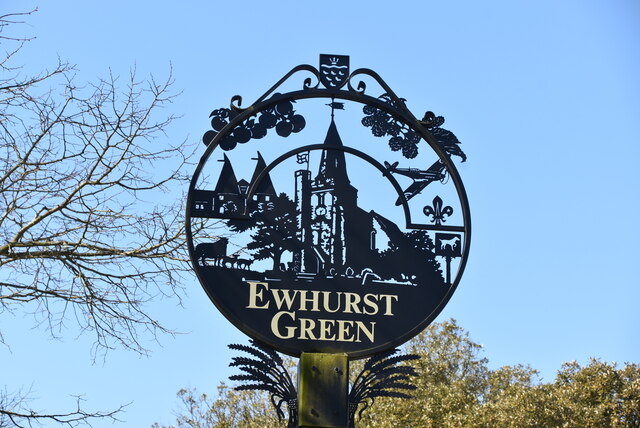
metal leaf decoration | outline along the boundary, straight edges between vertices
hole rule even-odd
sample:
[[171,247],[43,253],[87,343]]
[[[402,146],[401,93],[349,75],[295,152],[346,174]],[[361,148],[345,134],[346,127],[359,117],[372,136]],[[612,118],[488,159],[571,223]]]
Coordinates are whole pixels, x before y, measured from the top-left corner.
[[282,406],[286,401],[289,415],[288,427],[297,427],[297,392],[288,372],[284,366],[282,358],[276,351],[251,339],[252,346],[233,344],[227,346],[231,349],[245,352],[256,358],[242,357],[234,357],[229,367],[238,367],[244,374],[230,376],[229,379],[233,381],[246,382],[234,388],[238,391],[249,390],[265,391],[270,393],[271,402],[277,413],[279,420],[283,420],[285,416]]
[[402,363],[419,359],[418,355],[411,354],[392,356],[400,350],[394,349],[374,356],[367,361],[352,386],[349,396],[349,427],[355,427],[355,415],[360,404],[364,405],[357,414],[360,419],[364,411],[374,403],[376,397],[391,397],[408,399],[413,397],[403,391],[416,390],[415,386],[410,383],[412,377],[417,375],[415,368]]
[[[367,105],[362,108],[365,116],[362,120],[363,125],[371,128],[372,134],[377,137],[389,136],[389,146],[392,151],[401,151],[403,156],[410,159],[415,158],[418,153],[418,144],[421,137],[405,123],[386,112],[371,105]],[[440,127],[444,122],[444,118],[428,111],[420,122],[435,138],[438,145],[449,156],[455,155],[461,158],[462,162],[466,161],[466,154],[459,148],[460,142],[452,132]],[[385,93],[378,98],[387,104],[397,108],[398,103],[390,95]],[[405,99],[398,99],[403,103]]]
[[461,162],[465,162],[467,158],[466,154],[459,148],[460,142],[456,136],[450,131],[440,127],[445,121],[444,116],[436,116],[433,112],[427,111],[420,123],[428,129],[435,138],[437,143],[442,150],[450,156],[458,156],[461,158]]

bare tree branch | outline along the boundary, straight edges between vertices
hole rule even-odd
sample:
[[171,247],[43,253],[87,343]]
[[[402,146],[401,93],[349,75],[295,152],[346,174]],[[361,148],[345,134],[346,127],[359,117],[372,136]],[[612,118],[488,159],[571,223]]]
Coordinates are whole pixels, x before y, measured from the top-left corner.
[[[187,179],[182,170],[189,165],[193,149],[180,142],[172,144],[164,132],[177,117],[164,111],[176,96],[171,73],[165,80],[138,79],[134,68],[126,78],[111,73],[93,83],[77,85],[74,66],[59,59],[52,69],[33,74],[26,74],[22,66],[12,64],[31,38],[9,34],[34,11],[0,15],[0,91],[0,317],[18,313],[33,313],[36,325],[46,329],[52,337],[57,337],[68,328],[91,334],[95,337],[93,357],[119,346],[146,354],[146,342],[161,333],[173,333],[149,313],[147,304],[154,299],[170,296],[180,301],[182,277],[187,270],[182,203]],[[37,411],[31,408],[28,394],[10,393],[0,390],[0,427],[30,427],[51,423],[72,427],[106,420],[115,421],[125,406],[109,411],[87,411],[77,396],[75,409],[64,412]],[[0,344],[4,341],[0,322]]]
[[25,77],[20,67],[13,67],[9,62],[27,39],[3,35],[8,26],[33,12],[0,15],[0,43],[15,43],[0,66],[0,245],[0,312],[28,311],[55,337],[71,322],[95,336],[94,356],[118,345],[145,354],[144,340],[171,331],[146,311],[146,304],[156,297],[180,296],[182,275],[188,270],[183,242],[182,193],[186,187],[184,168],[189,164],[192,153],[182,142],[171,144],[164,133],[176,117],[163,111],[175,97],[171,74],[163,80],[137,78],[135,68],[125,79],[110,72],[106,78],[81,86],[76,85],[73,66],[61,61],[51,70]]
[[22,24],[26,23],[22,19],[36,13],[39,9],[35,8],[30,11],[26,12],[17,12],[0,15],[0,39],[22,42],[32,40],[32,38],[19,37],[15,37],[9,36],[3,34],[6,29],[17,24]]
[[93,426],[91,422],[109,420],[112,422],[120,421],[117,416],[125,409],[126,405],[120,407],[111,411],[88,411],[82,408],[83,397],[76,397],[75,409],[66,412],[58,413],[44,413],[34,410],[28,406],[29,398],[28,393],[19,392],[14,394],[9,394],[5,391],[0,391],[0,428],[11,427],[24,428],[38,426],[45,422],[54,422],[66,427],[76,427],[81,425],[88,426]]

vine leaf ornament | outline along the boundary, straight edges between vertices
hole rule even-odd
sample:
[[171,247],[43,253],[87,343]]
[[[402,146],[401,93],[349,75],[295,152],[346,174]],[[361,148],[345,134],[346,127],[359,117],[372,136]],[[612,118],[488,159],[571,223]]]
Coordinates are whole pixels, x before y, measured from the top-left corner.
[[279,420],[283,420],[285,416],[282,405],[287,403],[289,416],[288,427],[297,427],[297,392],[289,374],[283,364],[283,360],[276,351],[253,340],[249,340],[252,346],[237,344],[227,345],[231,349],[244,352],[249,354],[256,358],[244,357],[233,357],[229,366],[238,368],[245,374],[233,375],[228,378],[233,381],[246,382],[233,388],[238,391],[253,390],[265,391],[270,393],[270,400],[277,413]]
[[401,390],[408,391],[417,389],[415,385],[410,384],[411,378],[417,375],[415,367],[403,363],[420,359],[419,355],[411,354],[394,356],[400,349],[395,349],[374,355],[368,360],[352,385],[349,395],[349,428],[355,427],[355,416],[358,408],[362,403],[362,407],[358,413],[358,418],[361,418],[364,411],[374,404],[376,397],[391,397],[409,399],[413,397]]
[[433,205],[428,207],[428,205],[423,208],[423,212],[427,217],[431,216],[430,221],[438,226],[447,221],[443,218],[446,216],[451,216],[453,213],[453,208],[450,206],[443,206],[443,200],[437,195],[433,200]]
[[[382,110],[371,105],[367,105],[362,108],[365,115],[361,123],[366,127],[370,127],[373,135],[377,137],[391,136],[388,143],[391,151],[401,151],[403,156],[409,159],[415,158],[418,154],[418,144],[421,138],[419,134],[411,129],[405,122]],[[438,159],[426,171],[414,170],[407,168],[397,168],[398,161],[393,164],[384,163],[391,172],[411,177],[414,181],[403,193],[407,201],[423,191],[422,190],[434,180],[444,180],[446,176],[445,165]],[[459,156],[462,162],[466,162],[467,156],[459,147],[461,141],[450,131],[440,127],[445,121],[444,116],[437,116],[429,110],[420,122],[431,134],[435,139],[436,143],[448,157]],[[399,103],[404,103],[406,99],[400,98],[395,101],[390,95],[386,93],[377,98],[396,109]],[[434,218],[436,225],[440,225],[445,220],[440,214],[451,215],[446,208]],[[395,205],[401,205],[403,198],[399,197]],[[427,210],[425,206],[425,215],[432,215]]]
[[444,116],[436,116],[432,111],[427,111],[420,123],[434,136],[439,147],[450,157],[454,155],[461,157],[461,162],[465,162],[467,158],[466,154],[459,148],[460,142],[456,136],[450,131],[440,127],[445,121]]
[[[365,115],[361,123],[366,127],[370,127],[373,135],[377,137],[389,136],[389,146],[392,151],[401,151],[404,157],[412,159],[418,155],[418,144],[420,140],[419,134],[412,130],[405,122],[382,110],[371,105],[367,105],[362,108]],[[437,145],[449,156],[459,156],[464,163],[467,158],[466,154],[459,148],[460,142],[452,132],[440,127],[446,120],[441,116],[437,116],[429,110],[420,122],[435,138]],[[386,93],[377,98],[393,107],[398,109],[398,105],[389,94]],[[405,99],[399,98],[400,103],[404,103]]]

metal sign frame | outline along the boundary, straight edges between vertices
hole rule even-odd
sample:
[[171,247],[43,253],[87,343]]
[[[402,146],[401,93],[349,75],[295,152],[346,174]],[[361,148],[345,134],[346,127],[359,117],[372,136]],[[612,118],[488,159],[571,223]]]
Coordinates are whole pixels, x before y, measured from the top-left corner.
[[[384,165],[364,152],[345,146],[337,150],[363,159],[376,168],[389,180],[398,195],[397,205],[401,205],[405,215],[407,229],[422,230],[437,232],[441,239],[437,240],[435,254],[447,259],[447,279],[448,289],[438,304],[411,328],[383,343],[346,353],[350,359],[366,357],[396,347],[416,335],[432,322],[445,306],[457,288],[466,266],[470,247],[471,231],[470,211],[465,189],[451,156],[456,155],[466,161],[466,156],[457,146],[457,138],[450,132],[440,127],[444,119],[428,111],[420,121],[410,112],[402,98],[398,97],[380,76],[371,69],[361,68],[332,80],[328,71],[331,67],[349,70],[349,57],[337,55],[321,55],[319,68],[304,64],[295,67],[247,108],[241,107],[243,98],[237,95],[231,98],[230,109],[217,109],[211,115],[215,128],[206,133],[202,141],[208,146],[197,166],[189,188],[186,211],[186,233],[189,252],[195,270],[209,297],[227,319],[247,335],[284,353],[296,356],[309,351],[286,345],[266,337],[247,321],[240,319],[219,302],[212,287],[203,285],[211,279],[204,278],[201,267],[205,256],[195,247],[192,219],[199,216],[195,211],[198,179],[205,165],[217,148],[233,150],[233,138],[247,140],[246,130],[255,125],[258,118],[263,112],[272,112],[284,103],[321,98],[331,101],[332,116],[334,108],[340,108],[340,101],[352,101],[380,112],[406,126],[407,130],[418,136],[439,158],[429,169],[417,171],[397,167],[397,163]],[[439,197],[433,200],[433,206],[424,208],[424,214],[431,217],[431,226],[412,221],[408,201],[430,182],[441,179],[446,175],[451,178],[457,193],[463,221],[461,225],[445,225],[445,217],[451,215],[452,208],[444,205]],[[323,150],[323,145],[307,145],[288,151],[265,167],[252,180],[246,192],[247,200],[251,200],[262,180],[283,160],[313,150]],[[302,89],[278,94],[278,89],[300,72],[312,75],[304,79]],[[365,93],[367,86],[361,78],[371,78],[383,89],[384,95],[380,97],[371,96]],[[403,190],[393,174],[400,174],[413,178],[416,185]],[[276,129],[277,134],[285,137],[305,124],[295,117],[297,124]],[[454,277],[450,279],[449,264],[452,257],[459,258],[458,270]],[[248,216],[248,202],[238,217]],[[253,138],[261,138],[266,131],[261,129]],[[453,240],[443,244],[443,239]],[[287,113],[290,121],[293,113]],[[319,352],[327,352],[320,346]]]

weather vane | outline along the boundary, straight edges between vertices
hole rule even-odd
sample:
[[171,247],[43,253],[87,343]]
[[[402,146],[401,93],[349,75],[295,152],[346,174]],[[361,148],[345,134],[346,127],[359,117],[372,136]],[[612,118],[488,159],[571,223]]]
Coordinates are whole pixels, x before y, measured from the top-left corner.
[[337,110],[345,110],[344,103],[340,102],[335,102],[334,98],[333,97],[331,103],[327,104],[325,104],[331,108],[331,118],[333,121],[334,117],[334,111]]

